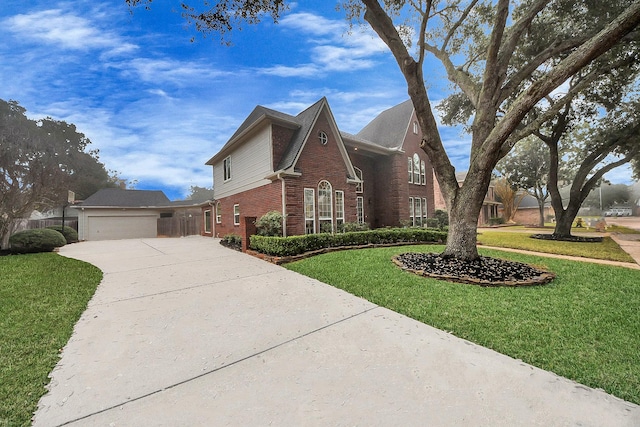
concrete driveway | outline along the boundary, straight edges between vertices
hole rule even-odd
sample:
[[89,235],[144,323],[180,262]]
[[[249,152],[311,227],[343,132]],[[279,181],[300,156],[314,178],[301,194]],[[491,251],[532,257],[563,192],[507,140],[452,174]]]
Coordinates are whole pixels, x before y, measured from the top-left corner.
[[154,239],[86,242],[63,247],[61,255],[88,261],[102,269],[105,277],[78,324],[53,373],[49,392],[41,400],[34,421],[34,426],[264,426],[268,425],[291,426],[537,426],[640,426],[640,407],[460,339],[309,278],[220,246],[217,239],[193,237],[179,239]]

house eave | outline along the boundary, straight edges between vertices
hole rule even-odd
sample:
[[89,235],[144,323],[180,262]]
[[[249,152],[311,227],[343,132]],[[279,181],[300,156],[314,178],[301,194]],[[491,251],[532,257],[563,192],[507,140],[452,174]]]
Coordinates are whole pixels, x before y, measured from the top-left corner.
[[207,165],[212,166],[234,150],[236,145],[248,135],[252,133],[253,131],[264,123],[271,124],[277,124],[286,128],[295,129],[299,127],[300,125],[294,121],[272,116],[265,113],[263,114],[250,125],[242,132],[227,142],[223,148],[204,164]]

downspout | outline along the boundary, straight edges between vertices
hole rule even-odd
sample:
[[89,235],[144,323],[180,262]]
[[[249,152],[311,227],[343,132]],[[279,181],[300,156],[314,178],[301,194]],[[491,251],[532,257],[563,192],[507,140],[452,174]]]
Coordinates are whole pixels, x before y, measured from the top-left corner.
[[283,237],[287,237],[287,224],[286,220],[287,216],[286,207],[286,184],[284,179],[281,173],[277,173],[277,177],[281,182],[281,190],[282,212],[282,227]]

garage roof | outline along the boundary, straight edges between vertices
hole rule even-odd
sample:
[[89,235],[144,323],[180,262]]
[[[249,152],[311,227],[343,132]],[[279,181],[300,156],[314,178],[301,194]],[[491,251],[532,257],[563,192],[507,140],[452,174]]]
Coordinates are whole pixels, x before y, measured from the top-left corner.
[[79,206],[86,207],[146,207],[171,206],[172,202],[167,197],[161,190],[130,190],[115,188],[102,189],[95,193],[79,204]]

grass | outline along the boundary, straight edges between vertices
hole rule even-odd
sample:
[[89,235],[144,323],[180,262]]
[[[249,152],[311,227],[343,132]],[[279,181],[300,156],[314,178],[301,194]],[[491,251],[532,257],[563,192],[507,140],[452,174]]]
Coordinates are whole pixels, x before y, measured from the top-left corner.
[[404,252],[441,251],[443,246],[412,246],[333,252],[289,264],[287,268],[320,280],[377,304],[512,357],[594,388],[600,388],[623,399],[640,404],[640,292],[640,270],[481,249],[482,254],[536,265],[549,269],[558,275],[550,285],[524,288],[485,288],[423,278],[401,270],[391,263],[391,256]]
[[488,246],[509,248],[563,255],[600,259],[624,262],[634,262],[633,258],[619,247],[610,237],[604,237],[602,243],[592,243],[570,242],[534,239],[530,238],[530,234],[526,232],[513,232],[486,230],[482,230],[478,236],[478,242],[483,245]]
[[37,254],[6,256],[0,257],[0,425],[29,426],[39,398],[46,392],[45,386],[49,383],[48,375],[59,359],[60,352],[71,336],[73,327],[86,307],[102,277],[101,271],[89,264],[60,256],[54,252]]

